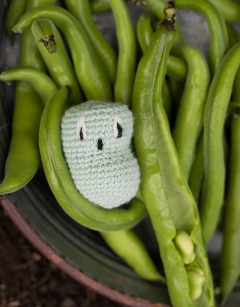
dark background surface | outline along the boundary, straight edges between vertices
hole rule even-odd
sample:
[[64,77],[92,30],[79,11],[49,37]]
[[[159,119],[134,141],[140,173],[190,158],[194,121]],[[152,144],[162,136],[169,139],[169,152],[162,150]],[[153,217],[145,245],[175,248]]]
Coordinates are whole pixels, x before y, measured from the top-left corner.
[[38,252],[19,231],[4,211],[0,205],[0,307],[91,307],[126,307],[125,305],[119,304],[97,294],[91,290],[81,285],[61,271]]

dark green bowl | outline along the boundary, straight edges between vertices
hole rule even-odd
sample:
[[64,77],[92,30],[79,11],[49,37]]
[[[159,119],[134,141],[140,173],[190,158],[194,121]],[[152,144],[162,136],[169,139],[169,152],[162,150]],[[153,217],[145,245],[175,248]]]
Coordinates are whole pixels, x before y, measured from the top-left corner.
[[[116,302],[135,307],[159,306],[170,306],[170,301],[166,287],[159,282],[149,282],[139,277],[114,254],[109,249],[97,232],[86,229],[69,218],[57,203],[46,181],[42,168],[40,167],[39,171],[30,183],[24,188],[1,200],[1,205],[15,224],[23,234],[41,253],[62,270],[80,283]],[[13,109],[14,93],[14,86],[1,83],[0,88],[0,179],[3,178],[5,162],[11,137],[11,118]],[[8,5],[6,1],[0,0],[0,39],[1,43],[0,64],[1,71],[8,66],[16,66],[18,55],[18,47],[11,48],[4,26],[4,19]],[[157,244],[149,221],[147,218],[135,228],[138,233],[145,242],[150,254],[161,270]],[[214,275],[218,279],[217,248],[213,251],[209,251]],[[237,306],[240,302],[240,292],[237,286],[226,306]],[[21,36],[16,36],[17,42]]]

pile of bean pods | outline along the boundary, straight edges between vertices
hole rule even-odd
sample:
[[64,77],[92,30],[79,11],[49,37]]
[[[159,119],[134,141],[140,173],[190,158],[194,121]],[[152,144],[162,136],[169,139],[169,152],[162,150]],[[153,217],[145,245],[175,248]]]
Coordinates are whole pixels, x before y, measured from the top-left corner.
[[[41,162],[50,187],[56,199],[65,212],[80,224],[99,232],[112,250],[143,278],[166,283],[173,307],[216,307],[216,294],[220,295],[221,303],[225,303],[236,283],[240,272],[240,123],[240,35],[232,25],[240,20],[240,2],[232,0],[178,0],[167,2],[163,0],[132,0],[136,6],[140,5],[147,11],[140,15],[135,28],[125,0],[66,0],[60,4],[53,0],[11,0],[6,17],[6,26],[9,38],[14,45],[15,33],[22,33],[19,66],[2,71],[0,78],[4,82],[16,80],[14,111],[12,121],[12,136],[5,166],[5,177],[0,186],[0,195],[11,194],[27,185],[33,177]],[[136,196],[127,206],[111,209],[102,208],[85,199],[76,189],[65,161],[61,146],[60,123],[65,111],[70,107],[90,100],[120,102],[127,105],[134,115],[134,133],[133,138],[134,150],[140,166],[141,184]],[[204,16],[207,22],[211,39],[207,58],[195,47],[184,42],[177,19],[177,9],[190,9]],[[150,218],[159,247],[161,260],[164,268],[164,276],[159,273],[144,244],[137,236],[133,229],[147,214]],[[217,284],[213,280],[206,247],[218,227],[223,234],[220,264],[220,278]],[[93,16],[109,10],[112,12],[115,22],[118,48],[114,49],[97,28]]]

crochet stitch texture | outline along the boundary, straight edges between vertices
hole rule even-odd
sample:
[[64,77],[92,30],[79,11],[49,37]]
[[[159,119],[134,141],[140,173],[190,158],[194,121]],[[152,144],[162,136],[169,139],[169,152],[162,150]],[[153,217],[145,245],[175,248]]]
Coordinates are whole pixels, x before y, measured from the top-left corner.
[[87,199],[93,203],[102,207],[110,209],[119,206],[128,202],[136,195],[140,182],[140,172],[138,162],[132,153],[131,144],[131,140],[133,132],[133,117],[131,112],[126,105],[119,103],[114,103],[98,101],[89,101],[72,107],[66,111],[62,119],[61,128],[62,147],[68,167],[75,185],[79,192]]

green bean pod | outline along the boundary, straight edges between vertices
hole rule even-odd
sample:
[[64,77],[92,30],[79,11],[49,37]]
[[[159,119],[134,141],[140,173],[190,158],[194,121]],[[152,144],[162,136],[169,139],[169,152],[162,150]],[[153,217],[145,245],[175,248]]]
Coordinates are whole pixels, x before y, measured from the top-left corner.
[[240,20],[240,3],[236,1],[228,0],[221,0],[221,2],[218,0],[209,0],[219,11],[225,20],[229,22],[239,22]]
[[201,220],[205,242],[208,242],[216,228],[223,199],[225,183],[225,167],[223,141],[223,130],[227,108],[231,96],[234,79],[238,68],[240,64],[239,58],[240,56],[240,44],[237,44],[230,49],[221,62],[212,81],[208,94],[204,116],[204,181],[200,212]]
[[188,181],[190,171],[194,158],[196,145],[203,123],[203,116],[210,80],[210,72],[206,61],[204,57],[195,47],[188,45],[180,45],[178,48],[188,65],[188,72],[183,92],[177,114],[172,133],[174,142],[185,179]]
[[62,31],[69,44],[76,74],[81,87],[87,99],[90,100],[97,95],[99,100],[112,101],[112,95],[111,86],[107,75],[95,53],[83,29],[77,20],[66,10],[62,8],[49,5],[50,6],[43,6],[32,9],[24,15],[22,17],[14,27],[12,31],[21,33],[30,27],[35,20],[43,18],[46,19],[51,19],[54,24]]
[[14,112],[12,122],[12,135],[8,155],[5,164],[5,170],[4,179],[0,186],[0,195],[5,194],[12,193],[24,187],[32,178],[35,174],[39,166],[40,160],[40,156],[38,146],[38,138],[39,124],[43,108],[41,100],[26,82],[18,82],[15,91],[15,101]]
[[240,234],[239,220],[240,216],[239,189],[240,180],[239,177],[239,154],[240,120],[239,116],[235,116],[233,115],[231,119],[231,139],[228,177],[226,201],[223,210],[223,243],[221,253],[220,280],[220,287],[222,298],[222,302],[225,302],[229,295],[232,291],[238,279],[240,272],[240,250],[239,246]]
[[116,32],[118,43],[118,54],[117,69],[116,80],[114,86],[114,101],[121,102],[130,106],[132,97],[132,92],[135,74],[136,67],[137,53],[137,43],[136,39],[135,30],[127,7],[124,0],[114,1],[116,0],[108,0],[110,6],[114,16],[116,27]]
[[[69,103],[72,105],[80,103],[84,100],[74,69],[61,36],[58,30],[52,21],[47,19],[41,19],[39,20],[35,20],[32,24],[31,29],[34,39],[48,69],[49,74],[58,86],[68,86],[71,90],[71,94],[69,98]],[[49,53],[49,47],[47,50],[46,48],[52,40],[55,43],[50,45],[51,50],[57,50],[53,53]]]
[[202,239],[200,221],[196,204],[182,173],[166,116],[162,106],[161,90],[166,71],[166,60],[175,37],[175,32],[161,26],[156,31],[151,41],[150,46],[138,65],[134,87],[132,108],[135,118],[134,144],[139,161],[142,179],[140,188],[158,241],[161,258],[163,262],[166,279],[171,301],[174,307],[203,306],[215,306],[211,273],[208,262],[204,243]]
[[5,22],[9,38],[13,44],[14,37],[14,33],[12,32],[12,28],[21,16],[25,13],[27,5],[27,0],[21,0],[23,1],[16,0],[12,0],[8,8],[6,16],[6,20]]
[[44,72],[34,68],[16,67],[18,68],[12,68],[5,71],[0,74],[0,81],[8,82],[11,81],[16,80],[21,81],[26,81],[30,83],[38,94],[42,97],[42,101],[44,105],[45,105],[47,101],[51,96],[57,89],[57,87],[53,80]]
[[104,240],[117,255],[121,258],[140,276],[145,279],[152,280],[157,280],[165,282],[164,278],[158,271],[156,267],[148,253],[145,246],[133,230],[129,229],[129,230],[118,231],[112,232],[102,232],[100,233]]
[[234,82],[233,91],[233,99],[237,102],[233,104],[230,112],[230,140],[227,178],[226,195],[225,205],[224,203],[222,220],[223,226],[223,241],[221,253],[220,272],[220,286],[222,298],[222,303],[224,303],[233,289],[239,277],[240,271],[240,250],[239,246],[240,234],[240,228],[239,224],[240,214],[240,197],[239,189],[240,179],[239,175],[240,166],[240,162],[239,158],[240,152],[239,140],[240,136],[240,129],[239,104],[240,98],[239,93],[240,69],[238,69]]
[[201,14],[206,18],[208,25],[211,37],[210,45],[209,50],[209,64],[212,75],[214,74],[222,58],[228,49],[228,36],[225,22],[222,16],[218,11],[209,1],[201,0],[196,1],[194,0],[175,0],[176,6],[180,8],[187,8],[196,11]]
[[140,46],[142,52],[145,53],[149,45],[153,35],[153,31],[151,23],[151,19],[150,15],[146,14],[141,14],[138,19],[137,22],[136,31],[138,42]]
[[61,87],[48,102],[45,108],[41,119],[40,130],[40,151],[44,169],[50,187],[58,202],[65,212],[79,223],[89,228],[100,231],[111,231],[128,229],[136,225],[146,214],[146,210],[144,205],[140,200],[136,199],[131,203],[127,209],[119,208],[108,210],[92,204],[79,193],[74,184],[62,153],[61,144],[61,138],[60,129],[61,119],[67,107],[67,99],[68,93],[66,87]]
[[96,53],[108,75],[111,84],[115,83],[117,67],[117,56],[115,51],[112,47],[107,41],[102,34],[98,29],[93,19],[89,0],[85,1],[79,0],[78,1],[72,0],[65,0],[66,6],[70,13],[72,13],[80,23],[84,29],[87,34],[90,41]]

